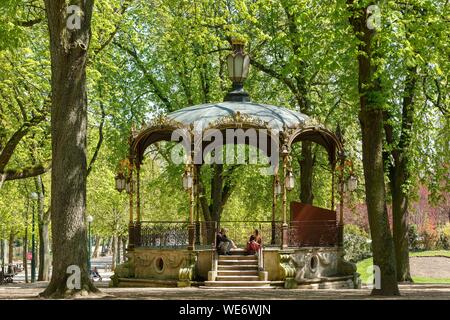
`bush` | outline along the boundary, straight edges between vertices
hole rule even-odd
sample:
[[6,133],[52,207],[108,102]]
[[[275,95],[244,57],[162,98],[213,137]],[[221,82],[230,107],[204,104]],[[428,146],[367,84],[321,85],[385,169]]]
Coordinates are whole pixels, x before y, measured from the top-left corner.
[[437,247],[439,236],[437,231],[434,226],[430,224],[426,224],[426,225],[421,233],[421,236],[424,250],[435,250]]
[[349,224],[344,226],[344,240],[345,260],[353,262],[357,262],[372,256],[371,245],[371,241],[368,234],[357,226]]
[[408,229],[408,233],[409,249],[413,251],[417,251],[420,250],[420,243],[419,238],[420,238],[418,229],[417,225],[413,224],[411,224]]
[[440,226],[437,230],[438,236],[437,245],[437,249],[439,249],[450,250],[450,223],[447,223],[447,224]]

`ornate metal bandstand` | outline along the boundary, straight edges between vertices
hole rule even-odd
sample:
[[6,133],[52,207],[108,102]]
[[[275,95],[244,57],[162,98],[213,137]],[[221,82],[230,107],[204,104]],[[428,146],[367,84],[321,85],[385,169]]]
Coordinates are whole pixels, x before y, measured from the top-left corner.
[[[118,266],[112,279],[115,286],[164,286],[169,285],[188,286],[198,284],[205,287],[259,287],[272,287],[280,284],[286,288],[300,287],[315,288],[355,287],[358,282],[355,266],[343,259],[343,193],[345,188],[343,168],[345,159],[342,138],[304,114],[281,107],[250,102],[249,96],[243,89],[243,83],[247,76],[249,67],[249,58],[244,52],[242,43],[233,43],[233,52],[228,58],[228,67],[234,89],[225,97],[224,102],[198,105],[182,109],[155,119],[137,132],[133,131],[129,141],[130,149],[128,159],[122,164],[125,170],[116,177],[117,190],[127,189],[130,196],[130,207],[128,261]],[[250,145],[264,152],[269,161],[267,172],[273,176],[272,192],[273,198],[271,221],[233,222],[200,221],[198,212],[199,182],[200,166],[205,164],[205,155],[229,143]],[[183,176],[183,185],[189,197],[189,218],[186,222],[170,221],[141,221],[141,202],[140,171],[146,149],[151,145],[163,141],[177,141],[185,148],[185,172]],[[324,209],[296,202],[290,202],[290,216],[288,212],[287,193],[294,188],[294,178],[291,166],[291,151],[294,144],[303,141],[311,141],[324,147],[327,152],[332,174],[332,189],[330,209]],[[235,232],[233,237],[237,239],[243,235],[243,243],[250,229],[261,229],[264,241],[262,248],[254,257],[247,257],[242,251],[236,250],[230,258],[218,256],[215,247],[215,236],[218,229],[225,226]],[[339,215],[337,220],[335,199],[335,189],[340,195]],[[281,196],[281,214],[277,214],[277,196]],[[229,141],[222,141],[230,129],[234,134]]]

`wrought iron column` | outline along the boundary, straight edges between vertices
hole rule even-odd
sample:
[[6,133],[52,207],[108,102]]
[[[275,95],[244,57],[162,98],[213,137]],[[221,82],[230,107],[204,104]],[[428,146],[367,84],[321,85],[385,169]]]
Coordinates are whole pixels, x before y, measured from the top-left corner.
[[336,164],[334,160],[333,163],[331,165],[331,171],[332,175],[331,184],[331,210],[334,211],[335,209],[335,176]]
[[282,209],[283,215],[282,236],[282,243],[281,248],[284,249],[288,247],[289,240],[288,238],[288,234],[287,213],[287,196],[286,179],[287,171],[288,153],[283,153],[283,173],[282,194]]
[[132,181],[133,177],[133,160],[131,156],[130,156],[128,168],[129,190],[129,242],[128,249],[130,250],[134,249],[135,243],[135,234],[133,211],[133,185]]
[[201,244],[200,237],[200,218],[199,213],[200,215],[199,200],[199,190],[200,192],[199,185],[199,175],[200,167],[199,165],[195,165],[193,169],[194,169],[194,186],[195,206],[196,223],[195,236],[195,245],[199,245]]
[[278,174],[276,173],[275,172],[273,177],[272,196],[272,213],[271,232],[271,244],[273,245],[275,244],[276,232],[275,218],[276,214],[276,204],[277,198],[276,189],[278,178]]
[[140,187],[140,164],[136,162],[136,213],[135,234],[135,241],[134,245],[136,246],[140,246],[141,244],[141,218]]
[[344,220],[343,215],[344,217],[344,175],[345,155],[341,153],[340,158],[340,165],[339,170],[340,168],[339,177],[339,183],[340,205],[339,211],[338,240],[338,244],[341,248],[343,245],[343,238]]
[[[192,185],[192,187],[188,189],[189,199],[189,216],[188,237],[189,243],[188,246],[188,250],[194,250],[195,236],[194,212],[194,185]],[[188,164],[188,169],[192,175],[193,168],[192,161]]]

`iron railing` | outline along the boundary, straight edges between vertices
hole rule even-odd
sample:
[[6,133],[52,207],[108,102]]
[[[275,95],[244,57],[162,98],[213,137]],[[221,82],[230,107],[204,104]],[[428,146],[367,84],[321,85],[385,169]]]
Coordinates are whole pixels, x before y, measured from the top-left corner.
[[[217,232],[222,228],[228,229],[228,236],[238,247],[245,248],[251,235],[257,228],[262,239],[262,243],[264,247],[277,246],[281,246],[282,242],[282,221],[222,221],[219,223],[212,221],[201,221],[194,224],[194,244],[196,248],[215,248]],[[165,248],[187,248],[189,245],[189,223],[177,221],[143,221],[138,224],[130,225],[130,239],[135,246],[140,247]],[[342,232],[334,219],[329,221],[313,221],[291,222],[288,227],[288,239],[287,243],[289,247],[322,246],[337,246],[340,242],[340,235]]]
[[[139,225],[135,225],[134,232],[134,242],[136,246],[141,247],[166,248],[181,248],[188,247],[189,243],[189,222],[171,221],[142,221]],[[215,246],[216,224],[215,222],[201,222],[194,224],[195,237],[194,244],[198,247],[202,246],[207,247]]]

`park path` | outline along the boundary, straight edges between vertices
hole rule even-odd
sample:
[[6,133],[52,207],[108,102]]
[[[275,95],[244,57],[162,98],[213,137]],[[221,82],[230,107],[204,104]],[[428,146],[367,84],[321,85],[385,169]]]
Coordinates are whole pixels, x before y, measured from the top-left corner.
[[[355,299],[359,300],[378,299],[393,299],[446,300],[450,300],[450,285],[436,285],[415,284],[411,285],[400,285],[401,297],[395,297],[383,298],[370,296],[370,290],[366,289],[339,290],[325,289],[318,290],[300,289],[294,289],[288,290],[284,289],[260,290],[256,296],[254,290],[236,289],[231,290],[215,289],[185,288],[111,288],[105,287],[101,288],[101,294],[87,297],[87,299],[116,300],[128,300],[132,299],[145,300],[256,300],[340,300]],[[21,283],[4,285],[0,286],[0,300],[7,299],[39,299],[38,294],[43,291],[47,283],[41,282],[39,283],[27,284]]]
[[421,277],[441,279],[444,278],[450,279],[450,257],[411,257],[410,260],[411,275],[414,277]]

